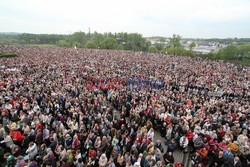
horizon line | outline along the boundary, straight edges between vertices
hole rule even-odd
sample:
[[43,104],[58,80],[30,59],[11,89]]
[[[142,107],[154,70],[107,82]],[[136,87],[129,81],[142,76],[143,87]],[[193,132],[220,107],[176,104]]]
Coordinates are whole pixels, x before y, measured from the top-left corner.
[[[41,33],[25,32],[20,32],[0,31],[0,34],[30,34],[39,35],[43,34],[50,35],[69,35],[73,34],[77,32],[83,32],[87,34],[90,32],[87,32],[79,30],[80,31],[69,31],[69,33]],[[190,39],[188,38],[193,39],[236,39],[234,38],[241,39],[246,39],[250,38],[250,37],[227,37],[223,38],[215,37],[185,37],[180,34],[176,33],[171,34],[174,35],[180,35],[182,39]],[[114,32],[108,31],[110,32],[105,32],[101,33],[97,31],[93,31],[93,32],[89,34],[93,34],[95,32],[102,34],[109,33],[115,34],[116,33],[120,33],[137,34],[135,33],[142,35],[143,38],[148,38],[159,37],[170,38],[173,36],[165,36],[157,35],[149,36],[145,36],[141,33],[137,32],[123,32],[125,31],[118,32]]]

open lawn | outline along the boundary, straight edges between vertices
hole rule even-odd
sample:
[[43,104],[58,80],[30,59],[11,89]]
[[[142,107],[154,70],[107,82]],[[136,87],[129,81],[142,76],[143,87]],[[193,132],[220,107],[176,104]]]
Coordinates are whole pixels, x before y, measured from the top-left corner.
[[0,53],[0,58],[6,58],[15,57],[18,56],[14,53]]

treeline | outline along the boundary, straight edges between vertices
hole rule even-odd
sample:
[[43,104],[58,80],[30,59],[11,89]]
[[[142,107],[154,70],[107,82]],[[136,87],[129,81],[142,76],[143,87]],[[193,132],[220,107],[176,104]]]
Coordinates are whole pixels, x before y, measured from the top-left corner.
[[17,35],[12,35],[2,36],[0,42],[10,44],[16,43],[17,44],[49,44],[58,46],[63,47],[68,47],[89,48],[112,49],[128,50],[141,51],[147,51],[151,44],[141,34],[135,33],[106,33],[102,34],[97,32],[91,33],[80,32],[76,32],[68,35],[48,34],[34,34],[24,33]]
[[35,34],[23,33],[17,36],[17,38],[18,42],[22,44],[56,44],[58,41],[63,40],[68,36],[66,35],[50,34]]
[[141,34],[135,33],[106,33],[102,34],[96,32],[92,34],[86,34],[83,32],[77,32],[73,34],[68,36],[69,37],[64,40],[60,41],[58,41],[57,45],[59,46],[68,47],[73,46],[87,48],[109,49],[129,50],[140,51],[147,51],[150,45],[150,42],[145,39]]
[[226,47],[222,49],[217,52],[214,52],[206,54],[197,55],[197,56],[205,58],[207,58],[215,60],[223,60],[232,62],[246,65],[250,66],[250,44],[242,44],[240,45],[229,45]]

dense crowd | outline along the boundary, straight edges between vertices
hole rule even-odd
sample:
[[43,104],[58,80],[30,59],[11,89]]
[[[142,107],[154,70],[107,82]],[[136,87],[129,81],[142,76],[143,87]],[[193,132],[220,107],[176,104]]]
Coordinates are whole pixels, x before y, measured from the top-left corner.
[[[228,63],[204,59],[138,52],[65,48],[48,48],[20,46],[8,46],[0,45],[0,52],[17,52],[18,58],[0,58],[0,166],[6,163],[10,167],[32,167],[41,166],[82,167],[86,166],[91,167],[97,166],[104,167],[146,167],[181,166],[185,165],[176,161],[172,153],[178,149],[184,154],[191,152],[190,165],[200,167],[208,165],[229,167],[234,166],[250,166],[250,142],[249,138],[250,122],[250,94],[249,69]],[[104,79],[113,78],[125,79],[134,77],[141,78],[159,79],[163,81],[163,87],[159,89],[148,88],[144,89],[127,89],[124,82],[123,89],[117,89],[115,85],[112,89],[87,89],[87,77]],[[164,140],[155,140],[155,133],[160,133]],[[163,147],[165,143],[167,150]]]

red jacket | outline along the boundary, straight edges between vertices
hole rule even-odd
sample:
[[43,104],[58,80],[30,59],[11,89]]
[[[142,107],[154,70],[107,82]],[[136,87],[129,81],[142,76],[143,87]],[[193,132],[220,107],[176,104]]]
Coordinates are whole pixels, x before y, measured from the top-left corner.
[[194,133],[190,130],[188,130],[186,134],[189,141],[191,141],[194,135]]
[[11,131],[10,134],[11,138],[15,141],[19,142],[23,140],[24,137],[23,136],[21,133],[22,132],[16,131]]

